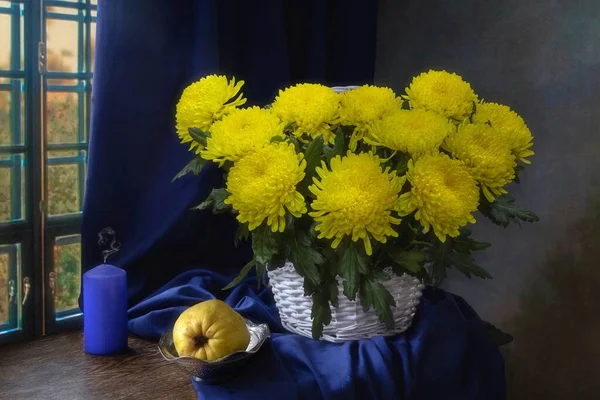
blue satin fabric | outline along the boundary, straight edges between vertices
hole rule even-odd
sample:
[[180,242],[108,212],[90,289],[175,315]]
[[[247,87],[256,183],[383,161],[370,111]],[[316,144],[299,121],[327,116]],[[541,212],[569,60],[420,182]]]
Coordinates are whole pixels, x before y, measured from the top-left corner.
[[505,399],[503,359],[482,323],[470,306],[461,298],[440,290],[427,289],[411,329],[405,334],[387,338],[382,337],[336,344],[314,340],[285,332],[282,328],[269,288],[257,291],[256,280],[250,279],[227,293],[220,290],[230,281],[229,277],[204,270],[192,270],[181,275],[130,310],[129,331],[149,339],[158,339],[164,330],[171,329],[178,316],[183,310],[199,301],[219,297],[247,318],[269,324],[273,336],[232,381],[217,385],[194,383],[199,399],[207,400],[226,399],[262,400],[266,398],[288,400],[296,399],[359,400],[371,399],[494,400]]
[[213,216],[210,212],[194,212],[189,209],[203,200],[213,187],[223,185],[218,169],[207,167],[199,177],[190,176],[171,183],[171,179],[192,157],[179,142],[174,131],[175,104],[184,86],[208,73],[225,73],[247,81],[244,91],[251,103],[263,104],[273,98],[279,88],[298,81],[316,81],[331,85],[361,84],[373,81],[377,4],[375,0],[103,0],[99,2],[89,162],[82,228],[82,244],[84,271],[102,262],[96,234],[109,225],[123,245],[109,262],[128,271],[129,331],[154,340],[166,329],[171,328],[181,310],[203,299],[221,296],[243,314],[258,321],[268,322],[274,333],[272,339],[235,380],[220,386],[195,385],[200,399],[232,399],[500,399],[504,398],[503,361],[478,318],[462,300],[440,291],[428,293],[412,329],[407,335],[331,345],[282,332],[269,290],[256,292],[253,279],[227,293],[220,290],[250,258],[249,246],[233,247],[234,220],[228,215]]

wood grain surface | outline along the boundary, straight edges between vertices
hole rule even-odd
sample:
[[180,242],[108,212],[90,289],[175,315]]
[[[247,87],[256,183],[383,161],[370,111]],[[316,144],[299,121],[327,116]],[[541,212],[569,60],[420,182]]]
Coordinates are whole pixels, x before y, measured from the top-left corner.
[[86,354],[83,350],[83,337],[81,332],[71,332],[47,337],[31,342],[0,346],[0,399],[59,399],[63,400],[126,399],[150,399],[154,400],[171,399],[195,399],[196,397],[190,378],[176,366],[165,361],[158,351],[157,344],[134,337],[129,337],[129,352],[114,356],[94,356]]

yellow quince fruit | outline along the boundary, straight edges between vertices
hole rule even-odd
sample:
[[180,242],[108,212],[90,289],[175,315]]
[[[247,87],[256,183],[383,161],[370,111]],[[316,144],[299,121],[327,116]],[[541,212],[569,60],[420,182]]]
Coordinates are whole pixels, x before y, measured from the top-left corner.
[[244,318],[223,301],[214,299],[201,302],[185,310],[178,318],[173,329],[173,337],[175,348],[180,356],[189,356],[208,361],[217,360],[234,352],[247,349],[250,340],[250,336]]

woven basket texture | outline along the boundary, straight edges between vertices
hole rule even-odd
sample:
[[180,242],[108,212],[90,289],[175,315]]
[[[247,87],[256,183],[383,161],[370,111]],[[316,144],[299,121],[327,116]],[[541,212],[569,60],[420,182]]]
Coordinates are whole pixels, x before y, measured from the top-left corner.
[[[339,304],[337,308],[331,307],[332,313],[332,322],[324,328],[322,340],[333,342],[370,338],[381,335],[389,336],[404,332],[410,327],[422,294],[424,286],[418,279],[408,275],[397,276],[389,269],[385,269],[391,279],[380,282],[391,293],[396,303],[396,307],[392,307],[393,317],[395,322],[393,330],[388,330],[383,323],[379,322],[374,310],[364,311],[359,301],[352,301],[343,295],[343,281],[338,277],[339,295]],[[303,278],[297,274],[292,264],[288,262],[284,267],[268,272],[270,284],[283,326],[290,331],[306,337],[312,337],[312,321],[311,316],[312,298],[304,295]]]

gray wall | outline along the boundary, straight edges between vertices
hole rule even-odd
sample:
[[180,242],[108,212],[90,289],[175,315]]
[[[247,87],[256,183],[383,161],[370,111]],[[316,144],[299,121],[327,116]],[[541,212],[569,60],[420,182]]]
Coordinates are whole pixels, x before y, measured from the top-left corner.
[[445,288],[465,297],[481,316],[515,336],[515,342],[505,349],[509,399],[600,399],[600,0],[383,0],[381,4],[376,82],[401,92],[413,75],[430,68],[441,68],[457,72],[471,82],[479,97],[510,105],[524,117],[535,137],[533,165],[522,174],[522,184],[509,187],[520,204],[533,210],[541,217],[540,223],[502,229],[481,218],[474,230],[478,237],[494,244],[478,259],[494,276],[493,281],[470,280],[452,273]]

